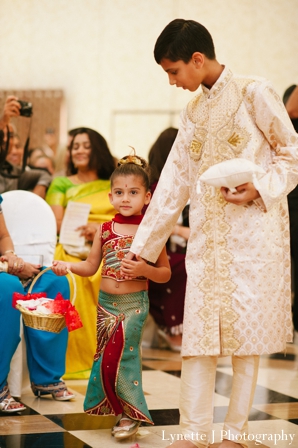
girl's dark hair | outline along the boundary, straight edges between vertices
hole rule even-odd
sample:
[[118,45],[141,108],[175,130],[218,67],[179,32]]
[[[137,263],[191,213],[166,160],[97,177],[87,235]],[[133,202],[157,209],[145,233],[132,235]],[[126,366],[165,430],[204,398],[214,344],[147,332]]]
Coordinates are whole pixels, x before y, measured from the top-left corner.
[[149,167],[147,162],[142,157],[135,155],[128,155],[119,160],[118,165],[112,174],[110,179],[112,187],[115,179],[120,176],[127,176],[132,175],[136,176],[141,177],[143,181],[142,183],[146,190],[146,191],[150,191],[150,186]]
[[77,169],[73,164],[71,155],[74,142],[76,136],[80,134],[87,134],[90,140],[91,148],[91,152],[89,164],[89,168],[97,171],[98,179],[108,180],[112,173],[115,168],[115,164],[114,159],[110,151],[107,143],[103,136],[96,131],[89,128],[82,127],[74,129],[71,134],[73,138],[69,148],[70,152],[70,157],[67,168],[67,172],[70,174],[77,174]]
[[176,19],[168,24],[157,39],[154,50],[154,56],[157,63],[160,64],[161,60],[165,58],[173,62],[180,60],[186,63],[188,63],[195,52],[203,53],[207,58],[211,60],[215,59],[215,51],[212,37],[208,30],[204,26],[197,22],[192,20]]
[[148,158],[149,164],[151,171],[151,185],[157,182],[160,176],[162,170],[167,159],[169,153],[176,138],[178,131],[179,130],[175,128],[171,127],[163,131],[152,146],[149,152]]

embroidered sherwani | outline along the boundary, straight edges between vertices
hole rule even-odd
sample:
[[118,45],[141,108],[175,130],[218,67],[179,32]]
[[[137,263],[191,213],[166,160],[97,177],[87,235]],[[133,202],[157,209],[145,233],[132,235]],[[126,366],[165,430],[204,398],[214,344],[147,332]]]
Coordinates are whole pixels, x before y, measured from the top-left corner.
[[[292,338],[290,260],[287,194],[298,184],[298,139],[282,102],[266,79],[234,76],[226,67],[220,77],[210,90],[202,85],[202,92],[191,101],[181,115],[181,123],[178,135],[165,165],[152,200],[134,240],[131,251],[154,263],[188,199],[190,199],[190,234],[186,259],[188,282],[186,291],[182,356],[211,355],[255,355],[282,351]],[[225,201],[219,190],[206,185],[201,185],[201,194],[195,190],[199,176],[213,164],[238,157],[245,158],[264,168],[266,174],[260,179],[258,188],[261,198],[242,206],[238,206]]]

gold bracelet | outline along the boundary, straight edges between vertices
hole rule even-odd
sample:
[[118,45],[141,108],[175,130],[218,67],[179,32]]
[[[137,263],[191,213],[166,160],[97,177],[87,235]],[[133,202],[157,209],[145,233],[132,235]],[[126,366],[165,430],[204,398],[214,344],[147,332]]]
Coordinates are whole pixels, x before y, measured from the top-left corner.
[[3,272],[7,273],[8,271],[8,264],[5,260],[4,262],[0,262],[0,273]]
[[4,253],[4,254],[11,253],[14,255],[16,255],[13,249],[8,249],[10,250],[6,250]]

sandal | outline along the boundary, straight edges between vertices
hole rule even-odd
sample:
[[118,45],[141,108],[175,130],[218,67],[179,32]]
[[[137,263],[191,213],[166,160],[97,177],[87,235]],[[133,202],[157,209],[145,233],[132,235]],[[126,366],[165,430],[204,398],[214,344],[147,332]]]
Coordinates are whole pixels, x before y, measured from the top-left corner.
[[11,397],[10,394],[7,384],[0,392],[0,410],[4,413],[12,413],[22,411],[24,411],[26,408],[23,404],[18,402]]
[[35,396],[40,397],[51,394],[54,400],[59,401],[67,401],[72,399],[76,396],[68,390],[64,381],[60,381],[60,382],[47,385],[37,385],[33,383],[31,383],[31,388]]
[[[124,439],[129,437],[135,434],[138,430],[141,423],[140,421],[133,420],[127,416],[123,416],[119,421],[113,428],[112,430],[112,434],[115,438],[116,439]],[[121,421],[126,421],[132,424],[130,424],[123,426],[119,426],[120,422],[123,422]]]

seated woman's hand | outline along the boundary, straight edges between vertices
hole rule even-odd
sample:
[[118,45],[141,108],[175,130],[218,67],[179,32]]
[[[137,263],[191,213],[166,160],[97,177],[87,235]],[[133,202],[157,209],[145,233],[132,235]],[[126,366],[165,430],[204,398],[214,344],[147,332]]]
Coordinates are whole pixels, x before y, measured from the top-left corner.
[[24,266],[20,273],[14,274],[16,275],[22,280],[26,280],[38,274],[40,271],[41,266],[25,262],[24,261]]
[[66,275],[68,271],[71,271],[71,263],[67,262],[59,261],[55,260],[52,264],[52,270],[56,275],[61,276]]
[[93,241],[99,225],[94,223],[88,223],[87,225],[81,226],[76,229],[76,230],[80,231],[80,236],[81,236],[85,237],[87,241]]
[[16,275],[17,276],[23,271],[25,263],[24,260],[13,253],[7,253],[1,256],[1,261],[7,261],[8,265],[8,269],[7,272],[12,275]]

